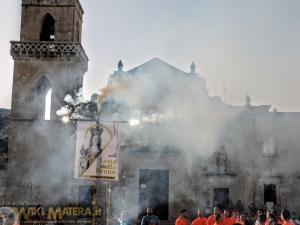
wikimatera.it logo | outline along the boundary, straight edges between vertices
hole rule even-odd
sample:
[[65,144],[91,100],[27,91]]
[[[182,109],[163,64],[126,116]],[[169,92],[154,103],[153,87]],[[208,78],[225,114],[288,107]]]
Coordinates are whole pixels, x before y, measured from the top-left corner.
[[4,207],[6,208],[10,208],[14,213],[17,218],[18,221],[39,220],[65,220],[75,218],[90,218],[94,216],[98,217],[98,218],[102,216],[102,208],[98,207],[92,208],[94,207],[46,207],[38,206],[34,207],[26,206],[12,206],[10,207]]

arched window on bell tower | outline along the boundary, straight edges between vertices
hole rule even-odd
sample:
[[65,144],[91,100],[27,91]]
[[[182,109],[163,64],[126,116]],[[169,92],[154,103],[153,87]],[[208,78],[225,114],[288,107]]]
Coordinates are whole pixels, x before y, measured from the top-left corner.
[[42,24],[42,26],[40,36],[40,41],[54,41],[55,37],[55,21],[53,17],[48,13],[47,13],[44,18]]
[[36,118],[40,120],[50,120],[51,118],[51,99],[52,91],[51,84],[49,80],[46,76],[42,76],[37,83],[35,96],[36,114]]

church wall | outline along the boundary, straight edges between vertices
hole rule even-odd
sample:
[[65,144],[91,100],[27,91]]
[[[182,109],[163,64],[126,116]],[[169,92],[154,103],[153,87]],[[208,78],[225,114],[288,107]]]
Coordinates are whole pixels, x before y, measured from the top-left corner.
[[44,75],[48,78],[51,84],[52,92],[52,118],[56,118],[56,112],[61,106],[63,100],[66,93],[74,89],[74,87],[81,87],[82,85],[83,79],[76,67],[74,62],[56,61],[42,61],[21,60],[15,61],[14,74],[14,80],[12,102],[12,118],[32,119],[35,118],[36,108],[35,96],[37,84],[40,78]]
[[[36,202],[46,204],[58,202],[72,202],[77,200],[77,196],[72,196],[73,190],[76,185],[73,178],[74,160],[75,154],[74,150],[75,146],[74,133],[74,128],[70,125],[64,124],[60,121],[56,122],[42,121],[33,123],[24,121],[12,121],[11,125],[13,130],[18,130],[18,135],[14,134],[10,136],[10,143],[8,177],[7,199],[22,201],[27,203],[32,202]],[[30,193],[32,187],[36,188],[35,193]]]
[[[132,218],[137,219],[137,215],[139,214],[139,177],[140,169],[167,170],[169,171],[169,220],[173,220],[178,214],[180,210],[179,204],[185,199],[177,197],[179,196],[186,196],[188,199],[190,194],[187,190],[187,186],[188,184],[186,180],[187,168],[185,168],[183,163],[184,159],[180,153],[172,153],[146,152],[135,152],[128,149],[124,149],[120,154],[120,163],[121,167],[120,172],[120,178],[125,171],[126,177],[124,182],[125,184],[125,200],[124,204],[127,205],[124,209],[128,210],[127,215]],[[116,214],[120,208],[115,207]],[[116,204],[118,205],[119,201],[118,199],[115,199]]]
[[[226,149],[228,156],[228,170],[226,174],[218,173],[214,174],[215,168],[215,161],[211,160],[212,155],[203,161],[199,161],[197,165],[193,166],[184,160],[179,163],[177,162],[181,157],[180,153],[175,157],[171,156],[167,154],[162,157],[149,157],[149,153],[134,153],[129,149],[123,149],[124,153],[121,156],[121,164],[130,175],[127,177],[126,188],[131,191],[128,197],[131,207],[133,204],[136,210],[132,211],[132,217],[137,218],[138,197],[139,189],[138,190],[139,169],[144,168],[167,168],[176,172],[170,174],[170,211],[169,220],[173,221],[178,215],[180,208],[188,208],[191,214],[195,214],[197,209],[202,208],[207,200],[213,203],[214,195],[214,188],[229,188],[229,197],[234,206],[238,200],[241,200],[245,210],[248,210],[248,205],[253,202],[259,207],[265,207],[264,200],[264,185],[272,184],[276,185],[276,193],[277,203],[274,208],[287,207],[296,212],[299,208],[299,176],[297,172],[299,159],[297,128],[293,128],[294,132],[288,132],[288,135],[281,134],[273,127],[288,127],[295,118],[289,121],[285,120],[280,122],[264,118],[265,125],[261,122],[260,114],[254,114],[251,120],[248,119],[233,121],[233,129],[226,133],[226,138],[230,140],[230,144],[226,145]],[[266,155],[263,151],[264,138],[269,136],[274,137],[276,145],[276,154]],[[178,190],[175,180],[182,180],[180,191]],[[185,169],[182,171],[178,170],[178,165]],[[188,195],[181,195],[184,191]],[[216,150],[211,149],[211,154]],[[177,199],[173,203],[172,199]],[[198,160],[194,155],[195,161]]]

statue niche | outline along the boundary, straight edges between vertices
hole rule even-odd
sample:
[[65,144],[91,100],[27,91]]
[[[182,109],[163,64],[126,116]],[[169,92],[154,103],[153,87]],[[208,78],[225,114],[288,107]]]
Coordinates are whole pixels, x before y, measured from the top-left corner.
[[224,145],[221,145],[220,148],[215,151],[213,155],[213,160],[214,172],[221,173],[227,173],[228,171],[228,156]]

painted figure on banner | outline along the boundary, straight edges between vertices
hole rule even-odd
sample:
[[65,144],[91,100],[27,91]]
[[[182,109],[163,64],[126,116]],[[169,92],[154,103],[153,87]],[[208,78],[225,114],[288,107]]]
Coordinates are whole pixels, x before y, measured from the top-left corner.
[[117,150],[119,146],[118,141],[118,129],[115,123],[94,124],[96,123],[89,121],[78,121],[77,127],[76,142],[75,176],[76,178],[91,179],[101,178],[111,180],[117,179]]

